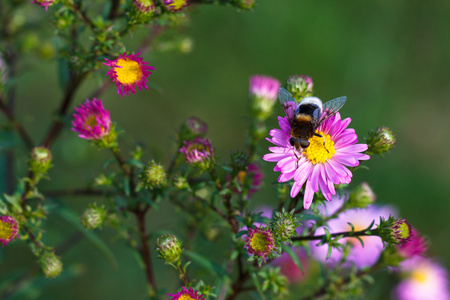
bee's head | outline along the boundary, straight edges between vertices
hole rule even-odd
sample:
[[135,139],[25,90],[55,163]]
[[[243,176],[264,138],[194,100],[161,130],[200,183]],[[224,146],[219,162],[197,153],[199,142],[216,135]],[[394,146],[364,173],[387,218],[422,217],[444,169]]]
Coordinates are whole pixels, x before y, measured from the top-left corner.
[[303,149],[307,148],[310,144],[309,140],[305,139],[300,139],[300,145]]
[[291,136],[290,141],[291,146],[293,146],[298,149],[301,147],[303,149],[307,148],[310,144],[309,140],[305,139],[298,139],[294,137],[292,137]]

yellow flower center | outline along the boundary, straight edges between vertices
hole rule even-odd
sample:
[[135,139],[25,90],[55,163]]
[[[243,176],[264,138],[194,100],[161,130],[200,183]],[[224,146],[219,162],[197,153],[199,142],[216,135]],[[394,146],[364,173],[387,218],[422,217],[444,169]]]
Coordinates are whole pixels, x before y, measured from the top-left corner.
[[87,129],[88,125],[89,126],[92,128],[97,125],[96,115],[91,115],[85,122],[85,128]]
[[120,83],[125,84],[132,84],[138,81],[142,78],[142,73],[141,68],[138,62],[128,59],[130,58],[127,58],[123,59],[119,59],[117,62],[117,66],[119,66],[122,68],[116,67],[114,69],[117,75],[117,79]]
[[400,225],[399,232],[400,230],[400,235],[402,239],[408,239],[410,237],[411,233],[410,234],[410,229],[406,222],[404,222]]
[[411,276],[413,280],[419,283],[425,283],[427,280],[427,272],[423,270],[417,270],[412,272]]
[[251,247],[256,251],[265,252],[267,252],[269,248],[269,242],[266,235],[262,233],[254,233],[252,237],[250,243]]
[[[307,148],[303,150],[303,153],[309,161],[310,161],[314,164],[320,163],[324,163],[328,159],[332,157],[336,151],[334,147],[334,141],[330,140],[330,135],[323,135],[323,132],[315,132],[321,135],[325,138],[315,136],[309,139],[310,144]],[[325,139],[325,146],[324,144],[324,140]]]
[[186,1],[187,0],[174,0],[173,3],[168,4],[169,7],[173,7],[172,8],[177,10],[181,8],[185,5]]
[[177,299],[179,300],[195,300],[195,299],[186,294],[183,294],[182,296]]
[[13,232],[12,231],[12,224],[7,222],[1,222],[0,220],[0,238],[6,240],[8,240],[11,236]]

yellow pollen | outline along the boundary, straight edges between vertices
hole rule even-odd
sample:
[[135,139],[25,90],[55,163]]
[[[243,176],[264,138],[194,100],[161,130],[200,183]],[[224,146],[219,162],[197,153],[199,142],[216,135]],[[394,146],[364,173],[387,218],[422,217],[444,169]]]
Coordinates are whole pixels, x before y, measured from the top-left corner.
[[117,79],[120,83],[125,84],[131,84],[135,83],[141,79],[142,77],[142,73],[140,65],[135,61],[134,61],[127,58],[123,59],[119,59],[117,62],[117,66],[119,66],[122,68],[116,67],[114,69],[117,75]]
[[97,125],[96,115],[91,115],[85,122],[85,128],[87,129],[88,125],[89,126],[92,128]]
[[[309,139],[310,144],[307,148],[303,150],[303,153],[309,161],[310,161],[314,164],[320,163],[324,163],[324,162],[332,157],[336,151],[334,147],[334,141],[331,142],[330,135],[323,135],[323,132],[315,132],[325,137],[323,138],[315,136]],[[324,145],[324,138],[325,138],[325,148]]]
[[5,222],[1,222],[0,220],[0,238],[7,240],[11,237],[12,233],[12,224]]
[[181,8],[185,5],[186,1],[187,0],[174,0],[173,3],[168,4],[168,6],[172,7],[172,8],[177,10]]
[[258,251],[263,252],[263,253],[268,251],[269,247],[268,248],[269,242],[266,235],[262,233],[255,233],[252,237],[250,243],[251,247],[256,251]]
[[425,283],[427,280],[428,279],[427,272],[423,270],[418,270],[413,272],[412,272],[411,276],[413,280],[418,282],[419,283]]
[[183,294],[182,296],[177,299],[179,300],[195,300],[195,299],[186,294]]
[[245,171],[241,171],[237,174],[237,178],[239,182],[244,183],[245,178],[247,174]]

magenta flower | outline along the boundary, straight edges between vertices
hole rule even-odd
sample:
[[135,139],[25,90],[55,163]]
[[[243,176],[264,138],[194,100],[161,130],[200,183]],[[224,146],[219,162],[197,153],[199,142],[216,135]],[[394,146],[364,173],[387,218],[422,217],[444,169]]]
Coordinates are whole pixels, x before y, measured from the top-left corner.
[[[351,230],[349,223],[353,224],[355,231],[359,231],[365,229],[375,220],[373,227],[374,229],[379,222],[381,216],[388,220],[389,215],[394,215],[394,209],[389,206],[378,207],[373,204],[364,209],[359,208],[347,210],[339,214],[337,218],[329,221],[327,227],[331,234]],[[361,236],[364,243],[364,248],[358,239],[351,237],[340,239],[340,243],[350,243],[352,247],[346,261],[354,264],[358,268],[369,267],[375,264],[379,257],[384,247],[384,245],[380,237],[376,236]],[[330,256],[328,260],[326,258],[328,249],[328,245],[316,246],[319,242],[315,241],[310,243],[311,252],[313,257],[320,261],[326,262],[332,266],[341,260],[342,256],[342,252],[333,248]],[[320,235],[325,234],[323,227],[320,227],[316,230],[315,235]]]
[[183,141],[184,145],[179,151],[185,155],[187,162],[201,168],[205,170],[210,169],[213,165],[215,161],[214,156],[214,152],[212,147],[208,139],[204,139],[197,136],[194,140],[188,141]]
[[54,2],[54,0],[34,0],[30,3],[32,4],[35,3],[43,7],[45,7],[46,12],[48,8],[48,7],[52,5]]
[[[359,160],[366,160],[370,158],[369,156],[360,152],[367,150],[367,144],[356,144],[358,140],[354,130],[347,127],[351,121],[350,117],[342,121],[338,112],[319,126],[318,132],[325,137],[325,148],[323,145],[324,142],[322,138],[314,136],[308,140],[311,142],[309,147],[300,152],[294,149],[289,142],[291,128],[287,117],[278,117],[280,129],[273,129],[268,133],[273,137],[268,140],[277,146],[268,148],[272,153],[264,155],[263,159],[272,162],[278,162],[273,171],[281,171],[278,182],[285,182],[293,179],[294,181],[290,194],[293,199],[296,196],[306,182],[303,203],[306,210],[310,207],[315,193],[320,189],[325,198],[330,201],[332,196],[336,194],[334,184],[351,183],[352,173],[345,166],[354,167],[359,165]],[[292,112],[288,111],[288,115]]]
[[[247,166],[245,171],[240,171],[237,175],[237,182],[236,182],[241,188],[245,187],[249,188],[246,196],[247,200],[250,196],[258,191],[264,177],[261,169],[257,163],[252,163]],[[239,192],[236,189],[235,192]]]
[[258,256],[265,260],[267,256],[273,252],[275,244],[275,241],[271,232],[268,228],[258,227],[248,229],[248,234],[246,238],[245,236],[246,245],[243,247],[246,248],[249,254]]
[[130,92],[135,93],[135,85],[142,91],[142,88],[148,89],[147,84],[148,80],[146,79],[153,73],[149,70],[155,70],[155,68],[151,66],[147,66],[148,62],[144,62],[142,58],[138,56],[141,53],[133,54],[122,53],[116,60],[109,60],[105,58],[107,62],[102,64],[112,67],[107,73],[116,85],[118,94],[122,96],[124,95],[129,95]]
[[166,295],[173,297],[170,299],[167,300],[204,300],[205,298],[204,296],[197,291],[195,291],[191,288],[188,289],[184,287],[182,287],[182,291],[175,294],[168,294]]
[[153,0],[133,0],[134,5],[138,8],[139,11],[144,12],[154,12],[156,8],[155,3]]
[[427,247],[426,244],[426,240],[423,236],[419,235],[418,231],[413,228],[412,229],[410,239],[410,240],[405,243],[401,244],[397,246],[398,252],[405,258],[410,258],[416,256],[421,255],[425,253]]
[[401,271],[404,278],[393,291],[394,298],[400,300],[450,300],[450,295],[448,283],[448,272],[439,264],[423,257],[419,256],[416,256],[401,263]]
[[293,261],[291,257],[284,251],[281,256],[273,260],[271,264],[275,266],[280,267],[280,273],[285,276],[286,276],[288,280],[291,284],[298,283],[304,280],[308,274],[309,269],[308,256],[306,252],[303,248],[297,247],[299,248],[292,248],[296,254],[297,254],[302,264],[304,270],[304,274],[302,271]]
[[181,10],[183,7],[188,6],[188,0],[163,0],[163,3],[165,7],[169,10],[173,12],[177,12]]
[[81,104],[79,107],[75,108],[75,112],[73,116],[75,120],[72,120],[72,130],[79,133],[79,137],[90,140],[97,140],[101,139],[109,133],[111,128],[111,121],[109,111],[104,108],[101,100],[96,100],[98,99],[94,98],[90,102],[87,98],[85,104]]
[[277,79],[267,76],[255,75],[250,78],[249,92],[251,96],[252,95],[262,98],[268,99],[275,103],[277,98],[278,90],[280,87],[280,83]]
[[17,221],[12,217],[11,216],[3,215],[5,216],[0,216],[0,241],[3,245],[3,247],[13,240],[14,238],[18,237],[18,230],[19,230]]

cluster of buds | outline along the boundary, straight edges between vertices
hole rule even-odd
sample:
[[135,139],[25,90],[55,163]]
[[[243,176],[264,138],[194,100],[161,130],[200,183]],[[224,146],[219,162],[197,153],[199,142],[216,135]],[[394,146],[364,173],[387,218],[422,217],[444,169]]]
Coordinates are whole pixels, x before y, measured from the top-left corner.
[[147,188],[152,190],[156,188],[160,188],[166,185],[167,180],[166,179],[166,174],[165,170],[163,166],[153,161],[152,161],[144,168],[145,169],[141,172],[140,177],[144,186]]
[[85,212],[81,215],[80,220],[83,226],[88,229],[91,230],[101,227],[107,216],[107,213],[104,207],[105,206],[97,207],[96,203],[92,204],[94,205],[90,205],[90,207],[84,211]]
[[311,78],[311,77],[304,75],[294,75],[289,77],[286,81],[286,90],[290,92],[293,97],[298,101],[300,101],[305,97],[312,96],[313,94],[313,82]]
[[296,228],[300,226],[294,214],[296,209],[291,210],[290,212],[286,212],[284,209],[280,212],[275,212],[272,220],[269,226],[276,238],[280,242],[285,242],[292,243],[291,238],[296,235]]
[[182,246],[178,239],[177,239],[175,235],[171,234],[167,234],[160,236],[157,240],[157,247],[156,249],[159,254],[159,257],[165,260],[166,263],[171,264],[177,264],[183,251]]
[[395,136],[391,130],[387,127],[379,127],[378,129],[370,132],[367,140],[368,149],[366,153],[370,155],[371,154],[377,154],[381,155],[387,152],[395,146],[396,140]]
[[63,266],[61,259],[57,256],[55,254],[53,251],[45,251],[40,255],[39,259],[39,263],[42,271],[47,278],[54,278],[56,277],[62,272]]

